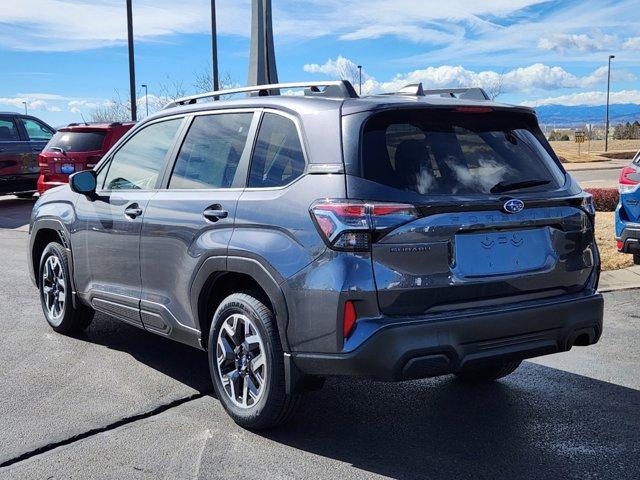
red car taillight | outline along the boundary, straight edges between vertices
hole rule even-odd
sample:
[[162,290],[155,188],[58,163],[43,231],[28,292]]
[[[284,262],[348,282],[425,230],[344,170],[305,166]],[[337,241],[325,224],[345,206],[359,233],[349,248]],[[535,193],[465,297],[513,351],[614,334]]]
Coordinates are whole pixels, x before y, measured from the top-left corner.
[[323,238],[329,247],[336,250],[353,251],[368,251],[371,247],[371,242],[391,229],[420,217],[414,205],[395,203],[384,203],[356,201],[343,199],[328,199],[317,201],[310,209],[311,214]]
[[619,189],[620,193],[630,193],[638,189],[639,184],[640,186],[640,181],[634,179],[630,177],[633,176],[640,177],[638,170],[635,167],[629,166],[623,168],[620,174],[619,183]]
[[40,154],[38,157],[38,163],[40,170],[41,173],[46,175],[51,173],[50,165],[49,165],[47,157],[44,156]]

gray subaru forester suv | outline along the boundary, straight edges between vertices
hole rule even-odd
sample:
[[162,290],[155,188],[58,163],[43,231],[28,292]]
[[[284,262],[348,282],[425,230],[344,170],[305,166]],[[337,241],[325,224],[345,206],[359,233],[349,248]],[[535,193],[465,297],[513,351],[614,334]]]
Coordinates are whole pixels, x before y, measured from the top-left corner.
[[[207,351],[216,396],[237,424],[254,429],[274,426],[289,418],[300,395],[331,375],[364,376],[393,382],[455,373],[462,380],[494,380],[513,372],[524,359],[596,343],[602,333],[603,299],[596,291],[601,266],[595,239],[593,201],[565,171],[539,129],[533,110],[491,102],[481,89],[424,90],[421,85],[408,86],[397,93],[359,97],[348,81],[241,88],[182,99],[140,123],[114,146],[93,170],[73,174],[69,184],[43,194],[33,209],[30,232],[30,265],[47,321],[55,331],[71,335],[88,327],[96,310],[146,330]],[[246,98],[218,100],[221,95],[248,93]],[[302,87],[305,96],[275,94]]]

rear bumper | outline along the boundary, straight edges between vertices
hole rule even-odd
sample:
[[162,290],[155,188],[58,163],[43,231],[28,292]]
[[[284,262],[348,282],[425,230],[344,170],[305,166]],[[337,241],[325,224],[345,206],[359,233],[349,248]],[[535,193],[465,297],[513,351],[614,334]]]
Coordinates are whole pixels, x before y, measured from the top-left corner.
[[574,345],[589,345],[597,342],[602,332],[603,312],[603,298],[599,293],[587,296],[576,297],[534,306],[519,307],[489,312],[455,315],[443,320],[427,319],[393,324],[382,328],[353,352],[337,354],[291,353],[293,362],[301,373],[313,375],[339,375],[364,376],[382,380],[394,381],[435,376],[456,372],[473,365],[517,360],[569,350]]
[[627,227],[623,229],[621,235],[616,239],[622,243],[622,247],[619,252],[626,253],[631,253],[635,254],[640,253],[640,225],[636,225]]

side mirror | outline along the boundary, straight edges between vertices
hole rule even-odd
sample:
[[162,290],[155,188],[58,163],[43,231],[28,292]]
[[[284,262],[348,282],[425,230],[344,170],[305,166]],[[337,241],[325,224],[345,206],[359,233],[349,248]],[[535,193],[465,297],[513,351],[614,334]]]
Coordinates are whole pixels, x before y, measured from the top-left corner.
[[95,172],[92,170],[86,170],[72,174],[69,178],[70,187],[73,192],[84,195],[91,196],[95,194],[97,184]]

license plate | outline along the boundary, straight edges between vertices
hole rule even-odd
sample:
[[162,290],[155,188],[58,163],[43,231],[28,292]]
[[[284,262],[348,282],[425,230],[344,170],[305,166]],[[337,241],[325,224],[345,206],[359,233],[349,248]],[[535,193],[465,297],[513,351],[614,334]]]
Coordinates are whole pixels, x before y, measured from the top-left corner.
[[61,173],[66,174],[70,174],[74,172],[75,170],[75,166],[72,164],[63,164],[61,167]]
[[509,274],[542,269],[554,262],[556,257],[551,246],[550,233],[547,228],[537,229],[501,232],[496,232],[465,234],[458,234],[455,238],[455,252],[456,264],[454,271],[457,275],[467,277],[479,277]]

